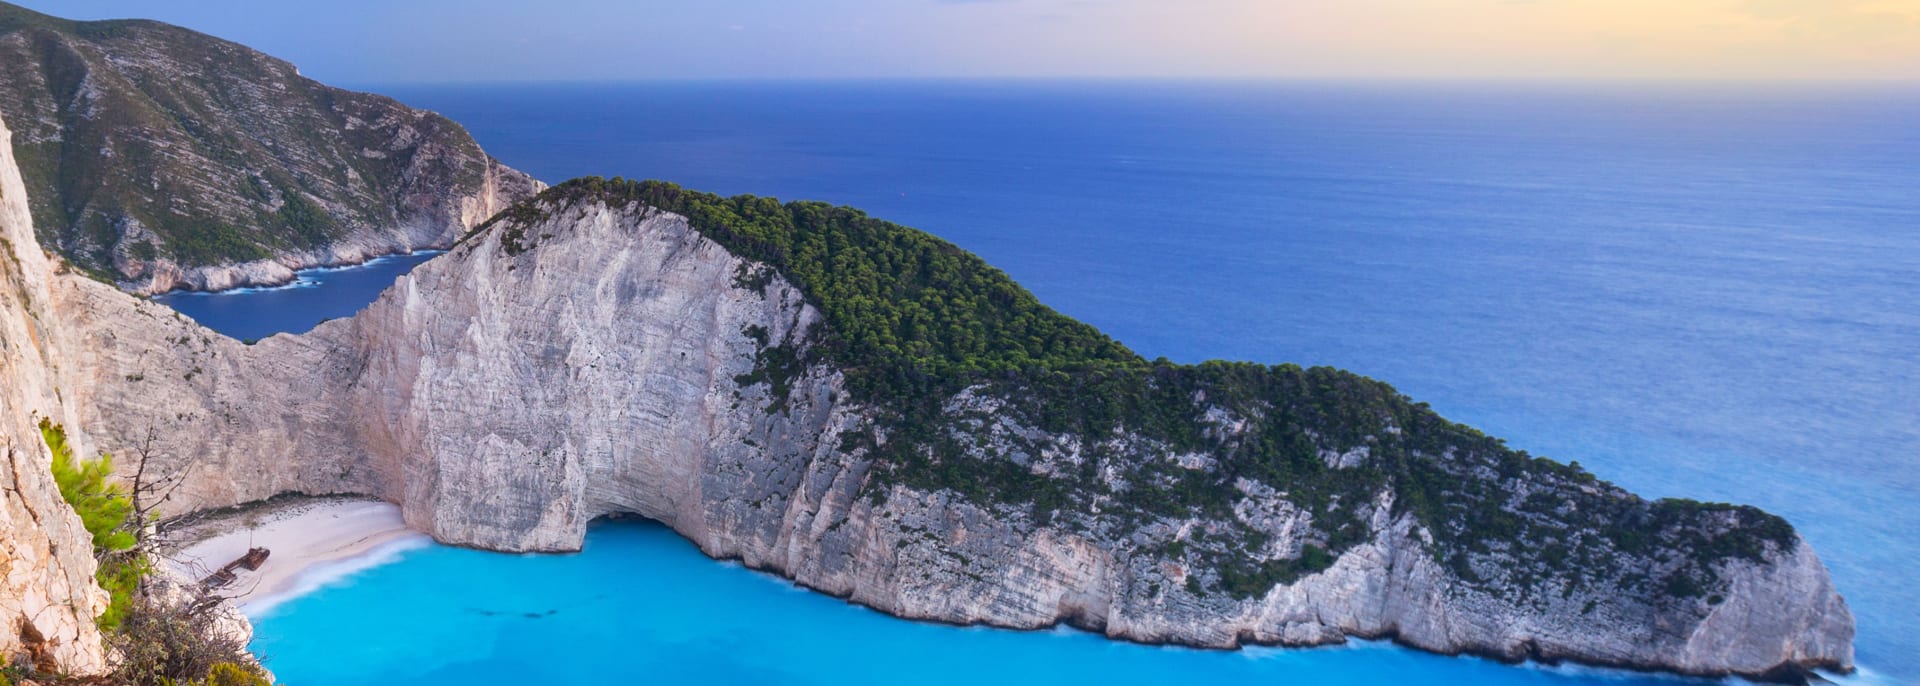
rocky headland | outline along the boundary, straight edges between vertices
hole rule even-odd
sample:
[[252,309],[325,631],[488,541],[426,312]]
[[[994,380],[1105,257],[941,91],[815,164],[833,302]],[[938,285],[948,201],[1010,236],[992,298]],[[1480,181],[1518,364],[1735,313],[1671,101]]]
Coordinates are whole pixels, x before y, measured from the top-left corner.
[[[1791,680],[1811,668],[1851,669],[1852,618],[1818,558],[1787,522],[1749,507],[1641,499],[1569,466],[1530,456],[1439,417],[1380,383],[1333,369],[1222,363],[1188,366],[1143,360],[1093,330],[1046,309],[1002,274],[940,240],[838,207],[698,196],[665,184],[572,181],[510,210],[400,281],[361,315],[245,346],[99,283],[72,275],[53,279],[54,312],[73,344],[62,361],[81,415],[103,449],[121,449],[153,429],[173,468],[194,474],[176,498],[180,509],[216,508],[292,492],[367,494],[400,504],[407,524],[444,542],[502,551],[576,550],[590,521],[614,513],[636,513],[668,524],[706,550],[902,617],[1032,629],[1064,622],[1126,640],[1225,648],[1248,644],[1319,645],[1356,637],[1387,637],[1430,651]],[[940,309],[981,340],[954,338],[917,312]]]
[[213,290],[291,282],[297,269],[359,263],[378,256],[446,246],[468,229],[543,186],[485,154],[461,126],[437,114],[407,107],[389,98],[330,87],[301,76],[293,65],[244,46],[167,24],[141,20],[71,22],[0,2],[0,108],[15,132],[15,150],[41,241],[78,268],[140,294],[178,289]]
[[[1331,368],[1146,360],[1093,328],[1052,311],[1001,272],[947,242],[843,207],[700,195],[667,184],[581,179],[549,189],[487,157],[455,123],[383,98],[327,88],[246,47],[149,21],[67,22],[0,3],[0,118],[0,216],[0,500],[0,654],[25,656],[53,672],[99,673],[109,660],[93,620],[105,606],[87,532],[55,488],[37,422],[59,423],[80,455],[153,449],[155,473],[185,476],[167,509],[179,515],[296,494],[364,495],[396,504],[406,525],[444,542],[506,552],[576,550],[595,518],[632,513],[664,522],[706,551],[905,618],[1022,628],[1070,624],[1118,639],[1222,648],[1252,644],[1317,645],[1375,636],[1438,652],[1791,680],[1815,668],[1852,669],[1854,620],[1818,557],[1787,521],[1747,506],[1639,498],[1575,466],[1535,457],[1445,418],[1380,382]],[[357,316],[245,345],[127,292],[281,283],[297,268],[448,245]]]

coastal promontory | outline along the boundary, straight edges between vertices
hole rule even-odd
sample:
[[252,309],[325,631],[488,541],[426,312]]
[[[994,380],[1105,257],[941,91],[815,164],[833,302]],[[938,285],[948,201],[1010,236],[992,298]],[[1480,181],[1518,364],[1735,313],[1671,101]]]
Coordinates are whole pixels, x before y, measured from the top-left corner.
[[142,294],[178,289],[210,290],[287,283],[298,268],[358,263],[372,257],[444,246],[502,208],[537,191],[541,184],[487,155],[459,124],[437,114],[407,107],[389,98],[326,86],[301,75],[294,65],[238,44],[168,24],[146,20],[69,21],[0,2],[0,107],[14,132],[17,157],[40,242],[80,269]]
[[1064,622],[1124,640],[1224,648],[1250,644],[1311,645],[1382,636],[1430,651],[1790,679],[1811,668],[1851,669],[1853,620],[1818,557],[1785,520],[1750,507],[1637,497],[1577,467],[1529,455],[1443,417],[1380,382],[1335,369],[1220,362],[1191,365],[1144,359],[1092,328],[1050,310],[998,270],[940,239],[836,206],[702,195],[665,184],[582,178],[511,208],[399,282],[361,315],[246,346],[85,278],[61,278],[55,290],[60,316],[80,334],[68,367],[82,378],[84,418],[108,449],[154,432],[176,467],[194,472],[178,496],[184,509],[221,507],[290,492],[370,494],[401,505],[408,524],[445,542],[504,551],[576,550],[590,521],[627,512],[664,522],[718,558],[731,558],[901,617],[1032,629]]
[[[143,477],[171,480],[163,508],[135,525],[292,494],[369,496],[397,505],[406,525],[446,543],[498,551],[577,551],[592,521],[632,514],[663,522],[706,552],[902,618],[1030,629],[1066,624],[1123,640],[1228,649],[1254,644],[1307,646],[1383,637],[1429,651],[1784,680],[1853,667],[1854,618],[1818,556],[1788,521],[1750,506],[1639,497],[1577,466],[1516,450],[1372,379],[1326,366],[1147,359],[1091,326],[1052,310],[997,268],[937,237],[831,204],[700,194],[668,183],[582,178],[549,189],[487,156],[456,123],[384,98],[320,86],[286,63],[234,44],[151,21],[70,22],[0,3],[0,455],[0,563],[0,654],[25,656],[41,673],[101,674],[113,659],[95,622],[109,606],[85,520],[62,497],[44,427],[58,427],[67,454],[136,456]],[[136,293],[285,282],[295,269],[429,247],[450,248],[397,281],[359,315],[251,343],[228,338]]]

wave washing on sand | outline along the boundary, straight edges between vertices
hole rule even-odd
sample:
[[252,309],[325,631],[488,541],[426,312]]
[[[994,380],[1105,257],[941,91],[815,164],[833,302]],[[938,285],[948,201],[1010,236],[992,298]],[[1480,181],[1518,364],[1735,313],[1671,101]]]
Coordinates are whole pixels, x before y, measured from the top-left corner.
[[361,571],[397,560],[403,552],[431,544],[431,538],[405,527],[399,508],[386,502],[343,498],[304,498],[274,501],[211,517],[188,527],[187,536],[191,539],[167,560],[181,575],[200,580],[258,546],[270,552],[258,570],[237,570],[235,580],[221,589],[250,619],[265,614],[283,602],[314,591]]
[[254,594],[239,604],[240,612],[251,620],[256,620],[268,614],[280,605],[332,585],[363,571],[398,561],[405,552],[432,546],[432,540],[424,535],[416,534],[399,538],[377,546],[353,557],[329,562],[317,562],[295,573],[283,589]]

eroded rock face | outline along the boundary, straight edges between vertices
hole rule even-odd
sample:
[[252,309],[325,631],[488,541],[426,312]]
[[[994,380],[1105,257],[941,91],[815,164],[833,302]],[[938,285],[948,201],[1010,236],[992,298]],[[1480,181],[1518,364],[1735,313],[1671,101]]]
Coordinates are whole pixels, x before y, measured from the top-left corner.
[[[177,507],[218,507],[288,492],[373,494],[403,505],[408,523],[446,542],[498,550],[570,550],[579,547],[588,521],[612,513],[638,513],[671,525],[709,554],[780,572],[803,584],[904,617],[1027,628],[1066,622],[1130,640],[1228,648],[1253,642],[1304,646],[1385,635],[1428,650],[1581,661],[1705,674],[1760,674],[1784,667],[1851,668],[1853,620],[1816,555],[1796,536],[1752,560],[1729,558],[1716,568],[1725,585],[1711,598],[1649,594],[1621,581],[1664,565],[1657,551],[1584,585],[1490,573],[1471,583],[1431,553],[1432,534],[1386,490],[1360,504],[1368,534],[1325,568],[1244,598],[1217,590],[1218,574],[1169,544],[1201,545],[1198,532],[1230,530],[1204,517],[1123,526],[1089,513],[1037,521],[1031,510],[877,480],[868,451],[841,443],[843,433],[873,429],[875,410],[850,401],[842,374],[822,363],[803,370],[780,399],[752,375],[765,345],[812,346],[824,317],[786,280],[746,278],[758,271],[671,213],[584,202],[542,208],[538,219],[498,222],[402,279],[366,311],[299,336],[280,335],[248,347],[206,331],[168,311],[79,278],[55,284],[59,314],[81,333],[75,363],[84,424],[108,428],[102,443],[125,446],[152,426],[176,467],[194,474]],[[976,458],[1010,454],[996,436],[1054,448],[1016,457],[1037,477],[1074,470],[1086,446],[1018,424],[986,390],[968,389],[945,402],[956,417],[983,418]],[[1237,484],[1229,517],[1269,537],[1258,555],[1294,554],[1312,516],[1269,484]],[[1187,469],[1215,469],[1205,455],[1154,455],[1152,442],[1120,435],[1110,442]],[[1370,456],[1344,449],[1321,456],[1331,468],[1351,469]],[[1247,423],[1222,415],[1210,431],[1245,432]]]
[[487,156],[459,125],[437,114],[407,107],[389,98],[328,87],[301,76],[293,65],[233,43],[158,22],[130,20],[83,22],[61,20],[0,2],[0,108],[13,124],[22,168],[43,245],[137,293],[156,293],[174,289],[212,290],[289,282],[298,268],[359,263],[381,255],[446,246],[468,229],[515,201],[532,196],[541,184]]
[[[1126,427],[1095,437],[1042,430],[1015,389],[977,385],[933,399],[959,464],[1016,465],[1019,478],[1072,482],[1086,511],[1039,508],[902,477],[874,453],[888,434],[887,408],[861,404],[829,357],[808,355],[830,324],[791,282],[730,252],[679,217],[639,205],[562,196],[494,224],[403,278],[360,316],[247,346],[204,329],[168,309],[66,271],[37,246],[29,212],[60,252],[138,292],[284,282],[295,268],[445,244],[539,185],[489,158],[452,122],[381,98],[330,89],[300,77],[292,66],[236,45],[152,22],[68,23],[0,3],[1,80],[0,104],[23,132],[0,156],[0,428],[0,622],[0,649],[83,674],[104,666],[93,618],[103,606],[84,529],[56,493],[35,421],[61,422],[82,453],[128,452],[151,436],[162,468],[188,475],[171,506],[176,512],[243,503],[287,492],[372,494],[401,504],[409,524],[451,543],[507,551],[576,549],[593,518],[635,512],[667,523],[706,550],[903,617],[1028,628],[1067,622],[1118,638],[1218,647],[1258,643],[1309,645],[1385,635],[1428,650],[1585,661],[1710,675],[1852,665],[1852,618],[1814,552],[1790,530],[1707,560],[1709,587],[1662,591],[1659,582],[1699,561],[1688,547],[1749,525],[1738,512],[1683,510],[1678,537],[1581,543],[1609,564],[1553,569],[1540,552],[1495,537],[1461,548],[1445,508],[1401,507],[1408,491],[1390,479],[1330,506],[1286,489],[1312,485],[1233,477],[1221,452],[1177,450]],[[1475,490],[1472,515],[1543,533],[1550,545],[1581,538],[1566,503],[1616,504],[1636,518],[1654,513],[1630,494],[1559,469],[1514,477],[1469,445],[1409,455]],[[1221,508],[1121,517],[1106,509],[1132,493],[1183,482],[1167,475],[1219,475]],[[1380,435],[1342,442],[1305,429],[1291,435],[1329,475],[1378,467]],[[1218,447],[1256,440],[1265,406],[1226,407],[1193,393],[1203,432]],[[806,362],[773,384],[761,366],[775,346]],[[1359,530],[1338,547],[1316,519],[1337,513]],[[1256,580],[1222,566],[1238,558],[1261,563]],[[29,199],[14,152],[20,151],[27,181],[51,191]]]
[[[73,426],[78,414],[64,378],[65,330],[54,310],[51,265],[34,240],[23,187],[8,144],[11,134],[0,121],[0,455],[5,461],[0,466],[0,659],[24,659],[42,667],[82,674],[96,673],[104,669],[104,656],[94,618],[107,607],[107,596],[95,585],[91,536],[60,495],[51,472],[51,457],[36,425],[41,418]],[[84,447],[84,435],[71,437]]]

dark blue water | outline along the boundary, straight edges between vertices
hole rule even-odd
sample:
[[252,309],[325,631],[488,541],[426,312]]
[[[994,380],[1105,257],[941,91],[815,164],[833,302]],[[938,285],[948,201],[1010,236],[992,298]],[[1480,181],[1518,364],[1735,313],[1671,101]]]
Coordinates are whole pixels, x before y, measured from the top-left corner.
[[[1645,494],[1752,503],[1789,516],[1823,554],[1860,619],[1860,664],[1897,682],[1920,681],[1920,488],[1920,111],[1920,89],[1850,87],[1029,84],[731,84],[380,88],[461,121],[495,156],[551,182],[586,173],[668,179],[702,190],[833,200],[936,233],[988,258],[1060,310],[1099,326],[1148,356],[1340,365],[1375,377],[1526,450],[1581,462],[1602,476]],[[1430,682],[1489,683],[1465,661],[1416,660],[1406,676]],[[327,625],[267,619],[262,640],[324,640]],[[291,605],[390,601],[346,591]],[[839,631],[833,620],[816,616],[806,631]],[[1384,649],[1357,653],[1372,659],[1414,660]],[[1313,652],[1297,660],[1343,660],[1348,653]]]
[[441,251],[422,251],[411,254],[381,257],[355,267],[339,268],[319,268],[299,271],[295,282],[279,287],[238,289],[211,293],[179,291],[156,296],[155,300],[168,305],[209,327],[235,338],[259,339],[278,333],[303,333],[324,320],[351,316],[368,305],[397,278]]

